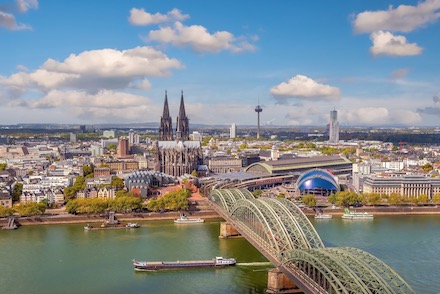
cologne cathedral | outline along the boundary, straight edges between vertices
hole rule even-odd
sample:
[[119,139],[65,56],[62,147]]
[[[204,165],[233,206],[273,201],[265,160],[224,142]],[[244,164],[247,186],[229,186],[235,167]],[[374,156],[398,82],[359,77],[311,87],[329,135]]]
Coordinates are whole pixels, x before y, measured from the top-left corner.
[[186,174],[191,174],[198,166],[202,161],[202,151],[200,141],[189,141],[189,120],[185,112],[184,99],[182,90],[179,112],[177,119],[175,135],[174,135],[172,124],[172,119],[169,112],[167,93],[165,91],[165,97],[164,106],[159,129],[159,141],[155,141],[155,170],[161,172],[177,177]]

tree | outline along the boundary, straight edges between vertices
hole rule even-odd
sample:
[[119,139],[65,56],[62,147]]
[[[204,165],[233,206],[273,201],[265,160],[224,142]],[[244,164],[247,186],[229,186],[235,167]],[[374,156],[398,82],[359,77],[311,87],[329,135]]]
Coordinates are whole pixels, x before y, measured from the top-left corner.
[[84,166],[83,167],[83,176],[86,177],[88,177],[86,176],[93,173],[93,168],[91,166],[87,165],[86,165]]
[[328,197],[328,201],[339,206],[343,206],[346,207],[354,205],[360,203],[362,203],[362,199],[357,193],[348,191],[340,191],[333,194]]
[[392,205],[396,205],[400,204],[404,202],[404,197],[402,195],[395,193],[391,193],[388,199],[388,203]]
[[123,189],[125,185],[123,180],[120,178],[116,176],[114,176],[112,177],[111,186],[112,186],[116,187],[118,190]]
[[120,189],[122,190],[118,190],[115,194],[115,198],[125,197],[132,196],[130,192],[125,191],[127,190]]
[[14,187],[13,189],[12,196],[12,200],[15,202],[19,201],[20,197],[22,193],[23,188],[23,184],[19,182],[17,182]]
[[75,198],[76,191],[75,190],[73,187],[65,187],[63,193],[64,191],[64,197],[66,202],[68,202],[73,199]]
[[426,204],[430,202],[430,200],[429,196],[425,194],[422,194],[418,196],[418,203],[422,204]]
[[13,209],[8,207],[3,207],[1,204],[0,207],[0,217],[4,217],[13,215],[14,211]]
[[192,176],[197,177],[198,177],[198,173],[197,170],[193,170],[191,174]]
[[1,163],[0,166],[0,171],[4,171],[6,169],[7,165],[6,163]]
[[313,207],[316,206],[317,201],[315,196],[310,194],[309,194],[302,196],[302,198],[301,199],[303,203],[309,207]]
[[427,173],[433,170],[433,166],[430,164],[428,163],[426,164],[421,167],[423,171]]
[[432,202],[436,204],[440,204],[440,193],[435,193],[437,194],[434,194],[432,198]]
[[43,203],[39,203],[31,202],[33,203],[19,204],[14,205],[13,210],[20,215],[25,216],[42,215],[45,211],[47,206]]
[[111,145],[110,143],[107,147],[107,150],[109,153],[113,151],[114,152],[118,151],[117,150],[117,148],[116,144],[111,143]]
[[377,205],[381,203],[381,196],[379,194],[375,193],[365,193],[367,194],[363,194],[365,202],[371,205]]

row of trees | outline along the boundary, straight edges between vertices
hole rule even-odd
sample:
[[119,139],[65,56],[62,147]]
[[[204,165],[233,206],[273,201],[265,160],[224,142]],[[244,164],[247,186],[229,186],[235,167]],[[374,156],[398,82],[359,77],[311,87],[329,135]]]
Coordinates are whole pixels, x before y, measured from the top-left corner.
[[149,210],[154,211],[160,211],[166,209],[175,211],[182,210],[188,210],[189,206],[189,202],[187,198],[191,196],[191,192],[187,189],[182,189],[184,190],[174,191],[168,193],[162,197],[155,199],[150,200],[146,205]]
[[108,210],[119,212],[124,212],[131,211],[142,208],[142,199],[137,197],[127,196],[124,196],[113,199],[108,199],[108,200],[97,198],[88,198],[74,199],[69,201],[66,205],[66,211],[71,214],[85,213],[90,214],[95,214],[102,213]]
[[21,216],[29,216],[45,214],[44,213],[47,207],[46,203],[42,202],[38,203],[15,204],[12,208],[4,207],[0,205],[0,217],[12,216],[15,213]]

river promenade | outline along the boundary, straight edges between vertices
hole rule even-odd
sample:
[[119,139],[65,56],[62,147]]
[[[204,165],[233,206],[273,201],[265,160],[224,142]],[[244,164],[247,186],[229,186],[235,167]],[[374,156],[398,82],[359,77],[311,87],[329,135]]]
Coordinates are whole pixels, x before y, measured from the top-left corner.
[[[44,215],[37,216],[21,217],[16,218],[20,225],[35,225],[56,224],[89,223],[98,223],[106,221],[106,215],[85,214],[73,215],[69,214],[62,209],[48,209]],[[440,206],[400,206],[396,207],[388,206],[365,206],[357,208],[350,208],[350,210],[360,212],[367,212],[376,215],[421,215],[440,214]],[[154,212],[124,213],[115,213],[116,218],[121,221],[130,221],[167,220],[174,219],[179,217],[179,213],[175,211],[162,212],[164,213]],[[208,219],[222,218],[206,203],[206,199],[197,199],[196,211],[186,212],[191,217],[196,217]],[[337,216],[341,216],[344,212],[344,208],[335,208],[337,209],[326,208],[323,212]],[[303,210],[306,215],[311,216],[315,214],[314,210],[310,208],[304,208]],[[7,218],[0,218],[0,226],[7,225]]]

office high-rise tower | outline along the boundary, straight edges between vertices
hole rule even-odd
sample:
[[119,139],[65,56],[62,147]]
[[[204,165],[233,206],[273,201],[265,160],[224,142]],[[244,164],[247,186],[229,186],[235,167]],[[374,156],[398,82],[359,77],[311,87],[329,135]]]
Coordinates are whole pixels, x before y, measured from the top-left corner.
[[237,134],[237,125],[234,123],[233,122],[230,128],[230,138],[236,138]]
[[339,123],[337,119],[337,111],[335,110],[331,111],[330,110],[330,115],[329,134],[329,142],[332,143],[338,143],[339,141]]

